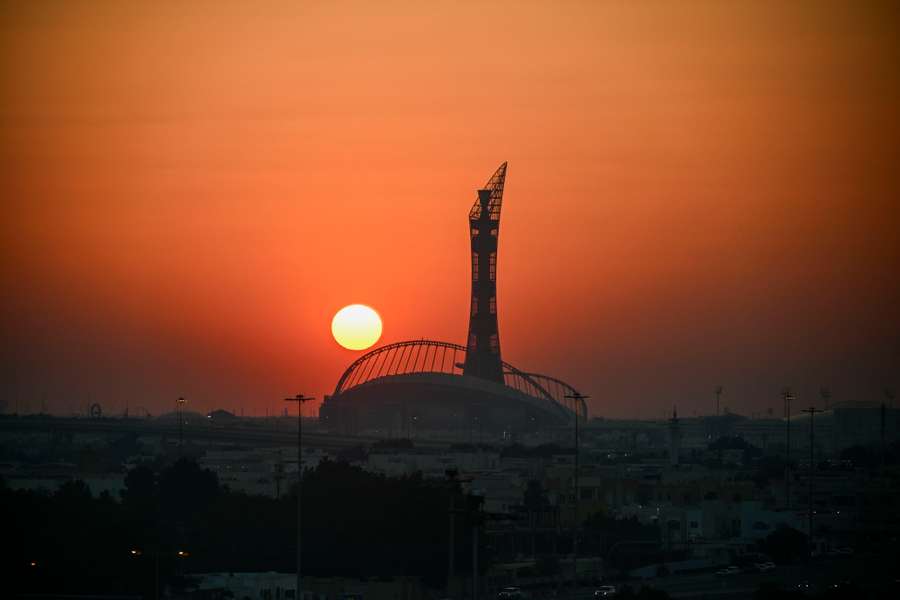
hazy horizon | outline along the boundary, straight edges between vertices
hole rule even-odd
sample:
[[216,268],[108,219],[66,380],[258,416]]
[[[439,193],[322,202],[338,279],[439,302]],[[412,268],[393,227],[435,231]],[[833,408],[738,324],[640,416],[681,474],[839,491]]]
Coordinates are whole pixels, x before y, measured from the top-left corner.
[[282,411],[286,394],[330,394],[344,368],[360,355],[337,346],[329,329],[334,312],[353,302],[375,307],[385,321],[381,344],[420,337],[464,344],[469,305],[468,211],[476,192],[501,162],[509,161],[498,263],[499,330],[504,359],[520,368],[561,377],[589,396],[593,416],[657,418],[677,407],[684,416],[714,411],[714,386],[723,385],[722,406],[741,414],[781,412],[780,389],[792,386],[798,406],[821,405],[820,387],[831,389],[831,401],[882,400],[884,387],[899,387],[900,359],[900,9],[892,2],[626,3],[601,2],[448,4],[283,2],[158,4],[0,2],[0,233],[6,412],[27,406],[64,414],[98,401],[108,414],[142,405],[155,414],[172,410],[179,395],[200,412],[219,407],[258,415]]

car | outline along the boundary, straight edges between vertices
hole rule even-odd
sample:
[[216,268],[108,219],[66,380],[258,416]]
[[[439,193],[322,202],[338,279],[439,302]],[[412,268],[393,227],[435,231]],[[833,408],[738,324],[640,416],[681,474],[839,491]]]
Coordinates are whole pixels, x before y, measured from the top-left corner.
[[736,575],[740,572],[740,568],[733,565],[716,571],[716,575],[723,576],[729,576]]
[[615,596],[617,592],[616,586],[611,585],[603,585],[598,588],[594,593],[594,599],[607,598],[611,598]]
[[516,587],[504,587],[497,595],[497,600],[524,600],[524,595],[520,588]]

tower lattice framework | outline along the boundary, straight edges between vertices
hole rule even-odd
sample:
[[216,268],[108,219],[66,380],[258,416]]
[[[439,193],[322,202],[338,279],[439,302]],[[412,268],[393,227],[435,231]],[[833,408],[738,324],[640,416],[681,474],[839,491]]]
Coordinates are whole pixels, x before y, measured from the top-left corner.
[[472,288],[466,358],[463,370],[464,374],[503,383],[504,379],[500,346],[497,313],[497,255],[501,207],[507,168],[505,161],[490,178],[484,188],[478,190],[476,200],[469,214],[472,268],[471,273]]

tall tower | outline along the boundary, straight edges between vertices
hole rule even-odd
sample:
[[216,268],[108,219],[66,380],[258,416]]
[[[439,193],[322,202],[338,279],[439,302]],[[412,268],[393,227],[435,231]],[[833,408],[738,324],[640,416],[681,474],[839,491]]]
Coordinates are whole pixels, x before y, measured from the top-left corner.
[[672,417],[669,421],[670,445],[669,453],[670,463],[671,466],[676,467],[679,465],[682,434],[679,419],[677,415],[677,408],[673,407],[673,413]]
[[463,370],[464,374],[504,383],[499,339],[496,290],[497,254],[501,205],[508,163],[503,162],[484,187],[477,192],[477,199],[469,214],[472,270],[472,289],[466,358]]

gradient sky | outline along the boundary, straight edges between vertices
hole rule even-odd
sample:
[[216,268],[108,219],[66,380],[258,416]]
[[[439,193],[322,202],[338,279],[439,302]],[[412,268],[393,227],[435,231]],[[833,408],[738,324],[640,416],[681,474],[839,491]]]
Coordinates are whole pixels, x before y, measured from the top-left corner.
[[479,188],[502,161],[509,161],[499,255],[500,336],[505,359],[523,369],[555,374],[590,395],[594,415],[659,417],[676,403],[682,415],[711,410],[715,384],[724,385],[723,404],[740,413],[780,410],[779,390],[791,384],[806,406],[828,385],[835,400],[880,399],[883,387],[900,385],[900,15],[897,2],[265,2],[0,1],[0,267],[2,275],[3,395],[8,409],[74,412],[97,400],[109,414],[140,405],[158,414],[183,395],[195,410],[223,407],[248,414],[282,410],[284,395],[329,393],[345,366],[359,354],[338,347],[330,336],[331,317],[345,304],[373,305],[384,318],[384,343],[421,337],[464,343],[469,293],[467,213]]

